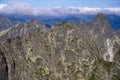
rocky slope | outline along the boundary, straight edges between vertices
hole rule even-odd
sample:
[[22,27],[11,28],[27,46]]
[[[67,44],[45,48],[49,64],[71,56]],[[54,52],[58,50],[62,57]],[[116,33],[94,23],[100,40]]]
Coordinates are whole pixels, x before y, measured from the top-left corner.
[[1,39],[0,44],[0,80],[118,80],[120,79],[119,74],[120,76],[120,45],[118,40],[113,33],[105,16],[101,13],[99,13],[96,17],[89,22],[80,21],[76,27],[72,22],[67,22],[65,21],[57,23],[50,29],[46,29],[45,26],[36,19],[32,19],[32,20],[25,23],[19,24],[12,28],[6,31],[6,33],[2,34],[0,38]]
[[[96,16],[98,17],[96,17],[89,22],[80,21],[78,25],[79,29],[81,29],[79,30],[83,32],[81,33],[84,38],[88,40],[90,41],[88,42],[92,43],[90,44],[94,46],[94,44],[97,44],[98,47],[98,45],[102,47],[104,46],[105,47],[113,47],[114,45],[115,38],[113,33],[107,20],[104,14],[100,13]],[[109,58],[109,60],[113,61],[111,60],[114,58],[111,56],[113,52],[109,50],[113,50],[112,49],[108,50],[108,48],[104,48],[104,50],[102,50],[102,54],[103,53],[102,55],[105,55],[104,57],[105,59],[107,55],[110,55],[110,57],[111,57],[113,58]],[[107,52],[106,54],[104,53]]]
[[[12,27],[12,22],[11,24],[10,20],[5,17],[0,16],[0,32],[4,30],[9,28]],[[0,33],[0,34],[1,34],[2,33]]]
[[116,36],[120,38],[120,29],[115,31],[114,32],[114,33]]

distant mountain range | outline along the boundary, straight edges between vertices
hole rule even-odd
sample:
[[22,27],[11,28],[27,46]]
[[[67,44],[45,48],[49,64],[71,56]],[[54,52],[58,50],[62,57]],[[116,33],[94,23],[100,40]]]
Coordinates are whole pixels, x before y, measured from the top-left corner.
[[[14,24],[16,24],[21,22],[25,22],[33,18],[37,18],[38,19],[42,22],[48,27],[50,27],[56,23],[56,22],[65,21],[71,21],[75,23],[76,24],[81,20],[87,21],[86,22],[91,20],[91,19],[97,15],[93,14],[74,14],[76,15],[72,14],[67,15],[55,16],[51,16],[45,15],[47,16],[44,15],[40,16],[26,15],[12,14],[2,14],[0,15],[6,17]],[[112,29],[115,30],[116,30],[120,29],[120,16],[119,16],[115,14],[106,14],[106,18],[107,18],[110,24]]]
[[12,23],[8,18],[1,16],[0,17],[0,32],[11,27],[12,27]]

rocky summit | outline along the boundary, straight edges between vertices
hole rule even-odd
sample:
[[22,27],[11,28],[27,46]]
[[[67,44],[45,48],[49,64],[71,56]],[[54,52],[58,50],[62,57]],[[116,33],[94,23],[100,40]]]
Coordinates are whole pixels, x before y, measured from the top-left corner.
[[52,28],[48,29],[39,20],[35,19],[33,19],[27,22],[18,24],[4,31],[5,32],[0,35],[0,80],[120,80],[120,39],[117,34],[117,33],[112,31],[108,22],[104,14],[100,13],[95,17],[95,18],[88,22],[82,21],[82,20],[76,25],[75,25],[71,22],[66,21],[60,22],[57,23],[52,26]]

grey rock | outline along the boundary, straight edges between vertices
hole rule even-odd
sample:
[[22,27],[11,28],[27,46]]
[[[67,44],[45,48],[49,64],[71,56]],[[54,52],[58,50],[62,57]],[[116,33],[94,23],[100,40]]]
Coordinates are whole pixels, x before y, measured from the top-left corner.
[[[96,18],[95,18],[89,22],[80,21],[76,27],[72,22],[69,22],[65,21],[57,23],[50,29],[46,29],[44,25],[42,23],[35,19],[29,21],[25,23],[19,24],[9,30],[3,35],[0,38],[1,38],[0,45],[0,74],[3,70],[3,74],[1,74],[0,75],[0,79],[3,80],[118,80],[120,79],[119,74],[120,76],[120,63],[118,62],[119,56],[119,44],[115,39],[114,35],[105,17],[102,13],[98,14]],[[114,53],[114,57],[112,56]],[[106,58],[103,57],[105,56]]]

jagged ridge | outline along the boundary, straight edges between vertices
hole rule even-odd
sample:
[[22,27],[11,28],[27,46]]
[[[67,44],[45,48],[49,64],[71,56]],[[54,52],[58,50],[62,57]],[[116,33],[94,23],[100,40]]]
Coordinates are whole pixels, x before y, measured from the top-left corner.
[[[80,21],[76,28],[72,22],[66,22],[66,21],[55,24],[52,28],[47,30],[44,25],[37,20],[36,19],[17,25],[11,29],[4,35],[0,38],[4,39],[0,41],[0,55],[2,58],[0,62],[1,63],[0,69],[3,69],[5,72],[2,76],[0,73],[1,79],[5,79],[4,76],[6,76],[6,80],[7,80],[7,76],[9,80],[46,80],[50,79],[51,80],[77,80],[81,79],[86,80],[118,80],[120,79],[119,74],[119,65],[118,61],[111,56],[111,54],[115,54],[119,55],[119,45],[116,41],[114,42],[115,38],[113,33],[111,31],[109,24],[106,19],[104,15],[100,13],[96,18],[87,23],[83,21]],[[110,47],[110,46],[117,47],[114,49]],[[114,51],[110,52],[111,48]],[[4,56],[4,58],[5,62],[3,62],[3,58]],[[1,67],[4,65],[4,68],[2,68]],[[5,68],[7,66],[8,70]]]

